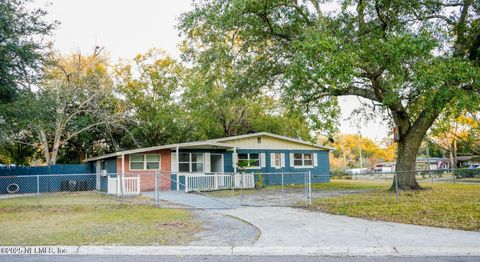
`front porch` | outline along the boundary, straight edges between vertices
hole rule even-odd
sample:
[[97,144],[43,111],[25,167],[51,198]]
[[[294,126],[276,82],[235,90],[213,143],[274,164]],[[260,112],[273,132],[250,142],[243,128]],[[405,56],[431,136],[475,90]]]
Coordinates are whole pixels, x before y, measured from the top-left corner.
[[184,190],[185,192],[202,191],[211,191],[229,189],[251,189],[255,187],[255,179],[254,174],[219,173],[177,173],[171,175],[171,190],[178,190],[176,191]]

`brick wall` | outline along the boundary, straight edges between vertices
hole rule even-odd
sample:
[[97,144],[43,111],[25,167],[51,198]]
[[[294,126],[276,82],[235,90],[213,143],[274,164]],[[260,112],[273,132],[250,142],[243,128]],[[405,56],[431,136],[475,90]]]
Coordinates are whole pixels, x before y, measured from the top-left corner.
[[[156,170],[130,170],[129,159],[129,155],[125,155],[124,164],[124,168],[125,176],[133,176],[140,175],[140,183],[141,191],[155,191],[155,176]],[[161,162],[161,172],[162,174],[159,182],[160,184],[160,190],[170,190],[171,184],[170,178],[171,166],[171,151],[168,149],[164,150],[158,150],[147,152],[141,154],[160,154]],[[122,172],[122,161],[121,157],[117,157],[117,171],[120,175]]]

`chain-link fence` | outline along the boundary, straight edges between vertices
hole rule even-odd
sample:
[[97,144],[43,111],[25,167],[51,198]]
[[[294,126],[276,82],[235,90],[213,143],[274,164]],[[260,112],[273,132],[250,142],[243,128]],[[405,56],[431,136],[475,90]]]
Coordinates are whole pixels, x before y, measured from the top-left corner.
[[241,206],[308,206],[311,201],[311,187],[312,181],[328,180],[328,175],[320,178],[307,172],[283,173],[175,173],[156,171],[157,172],[119,174],[115,173],[83,174],[34,175],[22,176],[0,176],[0,202],[15,204],[18,200],[24,204],[42,206],[72,204],[97,205],[106,203],[145,204],[168,208],[233,208]]
[[215,190],[206,191],[203,193],[210,197],[220,200],[235,206],[308,206],[311,199],[311,192],[312,176],[310,172],[289,172],[267,173],[255,173],[244,173],[230,174],[228,180],[232,182],[228,190],[219,191]]
[[104,204],[119,203],[119,198],[102,193],[97,188],[97,183],[96,174],[47,174],[43,175],[0,176],[0,205],[5,206],[44,206],[85,205],[95,206]]
[[[113,173],[89,174],[76,174],[0,176],[0,202],[7,203],[19,201],[26,204],[39,206],[65,204],[80,205],[97,205],[112,203],[145,204],[168,208],[234,208],[242,206],[282,206],[303,207],[310,206],[313,199],[368,192],[379,188],[390,191],[395,195],[395,189],[398,184],[396,173],[390,172],[353,175],[331,176],[336,182],[330,183],[330,174],[313,174],[309,172],[287,172],[265,173],[256,172],[236,173],[176,173],[153,171],[153,172],[122,174]],[[453,169],[449,170],[421,170],[414,171],[417,182],[423,187],[428,187],[433,184],[450,183],[480,184],[480,169]]]
[[[476,183],[480,183],[480,169],[458,168],[456,169],[446,169],[424,170],[420,170],[399,172],[395,171],[387,172],[369,172],[362,174],[356,174],[339,176],[339,178],[344,178],[358,180],[389,180],[393,181],[396,174],[400,174],[405,173],[414,174],[416,179],[420,183]],[[333,174],[334,178],[336,176]]]
[[410,179],[409,183],[413,184],[413,176],[420,187],[426,189],[443,189],[452,184],[471,185],[476,185],[480,186],[480,169],[459,168],[455,169],[442,169],[420,170],[400,172],[393,171],[389,172],[367,172],[360,174],[348,174],[341,172],[333,172],[331,177],[335,182],[329,185],[313,185],[314,198],[334,196],[332,197],[345,196],[351,194],[359,194],[373,192],[371,191],[390,192],[394,202],[398,202],[403,195],[398,193],[403,191],[402,185],[405,180]]

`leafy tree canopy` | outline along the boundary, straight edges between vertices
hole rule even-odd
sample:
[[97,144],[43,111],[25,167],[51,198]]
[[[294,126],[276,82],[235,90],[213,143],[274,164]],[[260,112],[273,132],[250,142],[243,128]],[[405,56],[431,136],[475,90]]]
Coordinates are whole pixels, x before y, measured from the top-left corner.
[[0,3],[0,102],[4,102],[11,101],[15,96],[19,87],[24,87],[31,83],[38,75],[48,52],[48,43],[45,38],[50,34],[55,26],[55,23],[50,23],[44,20],[47,11],[40,9],[28,9],[27,4],[31,1],[25,0],[2,0]]
[[328,118],[335,117],[335,97],[351,95],[361,97],[367,106],[384,117],[390,124],[398,127],[399,137],[396,169],[403,172],[399,175],[399,187],[406,190],[419,188],[414,175],[416,155],[425,134],[441,113],[448,113],[448,108],[465,108],[479,104],[480,76],[480,2],[471,0],[438,0],[432,1],[410,0],[381,0],[375,1],[361,0],[353,1],[349,0],[329,1],[331,11],[327,11],[323,1],[311,0],[302,1],[280,0],[264,1],[242,0],[211,0],[196,3],[194,10],[183,15],[179,27],[186,38],[184,45],[185,57],[191,61],[204,67],[226,68],[236,76],[236,87],[248,90],[282,89],[283,98],[328,123]]

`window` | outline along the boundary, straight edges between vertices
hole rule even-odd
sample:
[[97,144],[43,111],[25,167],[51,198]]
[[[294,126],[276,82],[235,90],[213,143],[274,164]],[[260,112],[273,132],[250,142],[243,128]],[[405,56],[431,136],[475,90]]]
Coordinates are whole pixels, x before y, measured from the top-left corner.
[[179,156],[179,171],[182,172],[204,172],[204,157],[203,153],[180,153]]
[[191,172],[203,172],[204,170],[203,166],[204,164],[204,157],[203,153],[192,153],[191,155],[191,159],[192,165]]
[[257,137],[257,144],[261,144],[261,137]]
[[188,153],[180,153],[179,156],[179,171],[182,172],[190,172],[190,154]]
[[257,153],[240,153],[242,154],[238,154],[238,158],[239,164],[243,166],[248,168],[249,167],[251,168],[260,167],[260,163],[259,154]]
[[130,164],[130,170],[159,170],[160,168],[160,155],[156,154],[133,154],[129,156]]
[[149,170],[156,170],[160,169],[160,155],[156,154],[147,154],[145,155],[146,159],[146,169]]
[[306,153],[304,154],[300,153],[296,153],[293,155],[294,159],[293,162],[295,167],[308,166],[313,166],[313,155],[310,153]]
[[272,167],[279,168],[281,167],[281,153],[274,153],[273,156],[273,162],[274,166]]

